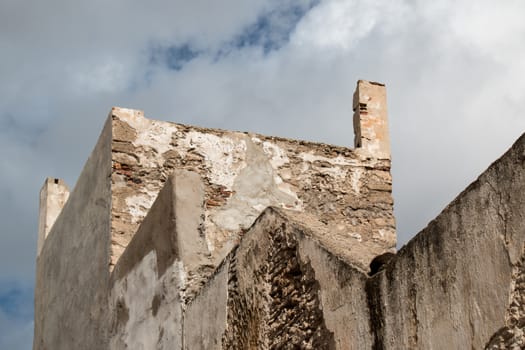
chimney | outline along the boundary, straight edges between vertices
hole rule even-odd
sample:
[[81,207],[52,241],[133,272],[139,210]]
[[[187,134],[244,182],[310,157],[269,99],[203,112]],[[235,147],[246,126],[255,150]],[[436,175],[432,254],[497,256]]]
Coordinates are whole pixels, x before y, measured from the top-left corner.
[[55,178],[47,178],[42,187],[40,193],[39,226],[37,246],[37,257],[39,256],[46,238],[67,200],[69,196],[69,189],[63,180]]
[[386,97],[386,89],[384,84],[360,80],[357,83],[357,87],[353,97],[353,110],[354,112],[353,121],[355,137],[354,142],[355,148],[359,148],[365,151],[375,158],[382,159],[390,159],[390,142],[388,128]]

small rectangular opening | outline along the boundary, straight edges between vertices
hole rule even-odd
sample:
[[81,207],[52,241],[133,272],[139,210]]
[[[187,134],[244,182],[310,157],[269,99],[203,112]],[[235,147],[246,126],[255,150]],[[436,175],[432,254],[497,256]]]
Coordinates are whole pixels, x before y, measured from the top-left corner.
[[54,181],[55,184],[58,184],[59,183],[59,179],[55,178]]

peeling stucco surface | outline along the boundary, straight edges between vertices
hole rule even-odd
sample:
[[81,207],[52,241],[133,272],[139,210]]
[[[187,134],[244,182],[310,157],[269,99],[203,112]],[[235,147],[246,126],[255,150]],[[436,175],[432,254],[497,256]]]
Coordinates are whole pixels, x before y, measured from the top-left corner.
[[[396,243],[390,171],[390,154],[377,154],[367,148],[353,150],[342,147],[245,133],[202,128],[147,119],[141,111],[115,107],[111,111],[102,134],[77,184],[48,237],[42,240],[42,254],[38,259],[36,303],[35,349],[108,348],[142,347],[147,348],[185,347],[182,333],[185,311],[209,309],[222,313],[224,320],[230,310],[218,307],[229,304],[232,290],[226,288],[224,303],[215,304],[205,296],[208,280],[224,283],[216,269],[222,267],[228,272],[228,286],[233,265],[225,263],[264,211],[273,206],[287,213],[289,219],[310,227],[311,236],[341,261],[354,267],[355,271],[367,271],[370,260],[376,255],[394,249]],[[306,271],[308,293],[303,299],[304,310],[318,321],[311,324],[311,330],[320,333],[305,335],[304,344],[315,347],[327,339],[336,344],[339,338],[332,336],[335,324],[324,321],[321,310],[325,300],[318,295],[322,283],[315,279],[315,267],[308,261],[299,259],[296,266]],[[295,286],[294,272],[281,274],[279,265],[295,253],[278,244],[273,246],[276,259],[270,264],[279,278]],[[201,332],[208,332],[209,341],[227,325],[208,324]],[[277,334],[284,324],[275,321],[274,336],[283,344],[290,341],[285,334]],[[67,337],[49,328],[57,326]],[[175,328],[163,328],[166,323],[177,324]]]
[[139,226],[169,174],[175,169],[185,169],[199,174],[204,181],[205,189],[204,218],[202,228],[210,252],[216,265],[223,259],[266,207],[273,206],[315,217],[326,226],[326,231],[336,231],[357,246],[364,242],[373,249],[367,255],[362,253],[355,263],[365,267],[377,253],[394,249],[396,241],[391,190],[390,161],[388,157],[377,158],[367,151],[358,152],[340,147],[245,133],[206,129],[147,119],[138,111],[114,108],[111,114],[113,126],[113,167],[112,180],[113,196],[112,245],[111,266],[115,264]]
[[[214,325],[225,331],[220,338],[213,331],[214,339],[208,339],[208,343],[218,344],[217,349],[262,349],[281,348],[366,349],[520,349],[525,342],[524,263],[525,218],[522,209],[525,204],[525,134],[502,158],[497,161],[447,207],[437,218],[396,254],[386,257],[370,277],[330,246],[332,240],[317,232],[318,227],[291,211],[267,208],[220,267],[221,283],[211,282],[205,288],[206,292],[196,298],[202,306],[228,291],[226,306],[223,296],[219,298],[220,312],[228,315],[225,326],[222,318]],[[189,343],[190,348],[205,349],[198,343]]]

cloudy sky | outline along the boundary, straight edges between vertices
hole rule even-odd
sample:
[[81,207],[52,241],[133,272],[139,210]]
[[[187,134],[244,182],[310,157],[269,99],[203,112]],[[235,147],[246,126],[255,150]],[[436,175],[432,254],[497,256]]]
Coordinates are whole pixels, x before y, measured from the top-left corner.
[[0,305],[0,349],[30,349],[32,340],[32,301],[37,230],[38,192],[46,176],[61,177],[72,187],[97,138],[111,105],[143,109],[150,118],[205,126],[239,130],[352,146],[351,102],[356,80],[365,79],[387,83],[393,158],[394,193],[400,245],[404,244],[525,131],[525,1],[379,0],[375,1],[311,0],[192,0],[109,0],[72,1],[68,0],[0,0]]

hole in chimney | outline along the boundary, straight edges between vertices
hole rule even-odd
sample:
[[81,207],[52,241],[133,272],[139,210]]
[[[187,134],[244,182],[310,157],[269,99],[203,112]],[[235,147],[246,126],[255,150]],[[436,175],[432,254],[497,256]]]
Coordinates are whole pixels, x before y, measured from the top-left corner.
[[58,184],[59,183],[59,179],[55,178],[54,181],[55,184]]

